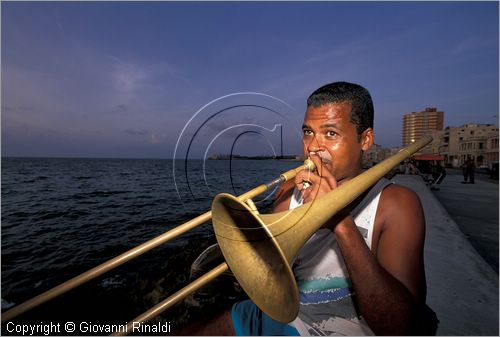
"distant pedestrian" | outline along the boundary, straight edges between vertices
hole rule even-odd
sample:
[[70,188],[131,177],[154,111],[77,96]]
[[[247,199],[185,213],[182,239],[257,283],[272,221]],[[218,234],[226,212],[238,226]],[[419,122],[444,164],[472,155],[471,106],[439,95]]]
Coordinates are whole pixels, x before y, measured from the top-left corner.
[[490,164],[490,179],[494,179],[498,180],[499,174],[499,163],[497,162],[495,163]]
[[407,166],[408,170],[408,173],[406,173],[412,175],[416,175],[420,174],[420,173],[416,165],[413,161],[410,161]]
[[462,171],[464,179],[462,183],[467,183],[469,173],[468,170],[468,166],[469,160],[467,160],[463,163],[462,167]]
[[409,175],[410,173],[410,163],[409,161],[405,161],[405,169],[404,173],[405,175]]
[[440,189],[436,186],[439,185],[443,181],[446,176],[446,171],[444,167],[439,163],[433,167],[432,178],[433,176],[433,181],[431,185],[431,190],[438,190]]
[[475,163],[472,159],[468,161],[467,170],[468,176],[471,184],[474,184],[475,172]]

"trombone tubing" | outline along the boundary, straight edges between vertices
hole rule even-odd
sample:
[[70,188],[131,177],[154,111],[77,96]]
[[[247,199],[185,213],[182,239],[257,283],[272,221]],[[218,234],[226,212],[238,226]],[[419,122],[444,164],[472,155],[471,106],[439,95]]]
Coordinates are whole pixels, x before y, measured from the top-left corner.
[[[146,242],[79,275],[32,298],[1,314],[1,322],[9,321],[18,316],[26,312],[95,278],[133,259],[202,224],[211,219],[212,215],[210,210]],[[240,201],[244,202],[267,191],[269,189],[279,184],[291,179],[300,171],[305,169],[314,170],[314,165],[311,160],[306,160],[303,165],[288,171],[280,175],[280,177],[266,184],[262,184],[238,197]]]
[[[374,167],[354,178],[359,181],[366,181],[363,183],[346,183],[345,187],[338,187],[345,190],[347,188],[354,191],[349,199],[344,200],[340,208],[344,207],[400,162],[404,160],[420,149],[431,141],[432,137],[425,137],[405,148]],[[175,304],[211,281],[228,269],[228,264],[224,262],[178,291],[150,309],[129,322],[125,331],[113,333],[116,336],[123,336],[131,333],[134,322],[139,322],[144,323],[149,321],[171,307]],[[285,181],[294,177],[296,173],[305,168],[301,167],[287,172],[288,173],[292,172],[289,178],[285,178]],[[311,171],[315,169],[308,161],[304,166]],[[240,201],[244,202],[242,196],[238,197]],[[333,214],[328,215],[333,217]]]
[[122,336],[127,335],[134,329],[132,329],[135,322],[145,323],[149,321],[153,318],[171,307],[178,302],[205,285],[229,269],[228,264],[224,262],[219,265],[210,271],[201,276],[164,300],[139,316],[135,318],[127,324],[125,331],[119,331],[113,334],[115,336]]

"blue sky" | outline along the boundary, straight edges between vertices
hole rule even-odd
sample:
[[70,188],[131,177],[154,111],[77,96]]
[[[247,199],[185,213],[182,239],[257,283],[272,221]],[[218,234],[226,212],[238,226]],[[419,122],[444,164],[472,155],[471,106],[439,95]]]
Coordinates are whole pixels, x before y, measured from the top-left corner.
[[[300,153],[300,129],[307,96],[318,87],[331,81],[344,80],[361,84],[370,90],[375,106],[376,143],[389,147],[401,145],[402,115],[432,106],[445,111],[445,126],[458,126],[465,123],[498,123],[499,89],[498,2],[229,2],[207,3],[181,2],[1,2],[2,156],[19,156],[171,158],[184,155],[189,146],[189,157],[202,157],[206,153],[227,152],[233,145],[237,153],[252,155],[279,152],[280,141],[274,125],[282,124],[284,154]],[[250,91],[258,94],[235,94]]]

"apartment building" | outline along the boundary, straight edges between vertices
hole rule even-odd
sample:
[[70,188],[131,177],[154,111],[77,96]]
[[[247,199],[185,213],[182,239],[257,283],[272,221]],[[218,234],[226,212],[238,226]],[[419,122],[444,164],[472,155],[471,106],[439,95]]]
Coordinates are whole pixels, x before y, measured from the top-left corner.
[[[405,147],[424,136],[432,133],[435,131],[439,131],[443,130],[444,111],[439,111],[434,107],[427,107],[424,111],[408,113],[403,116],[402,137],[402,145]],[[429,145],[420,151],[426,153],[432,153],[432,149],[431,145]]]

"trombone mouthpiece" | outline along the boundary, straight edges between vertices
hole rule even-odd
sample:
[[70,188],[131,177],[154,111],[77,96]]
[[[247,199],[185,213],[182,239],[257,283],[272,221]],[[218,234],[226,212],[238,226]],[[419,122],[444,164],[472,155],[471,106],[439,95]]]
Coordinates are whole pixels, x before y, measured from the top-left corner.
[[304,160],[304,164],[299,167],[290,170],[280,175],[280,181],[281,183],[287,181],[288,181],[294,178],[298,172],[304,169],[309,169],[307,170],[312,171],[315,169],[315,165],[313,161],[309,159]]
[[311,159],[310,160],[309,158],[304,161],[304,165],[306,166],[309,171],[311,171],[315,170],[316,167],[314,163]]

